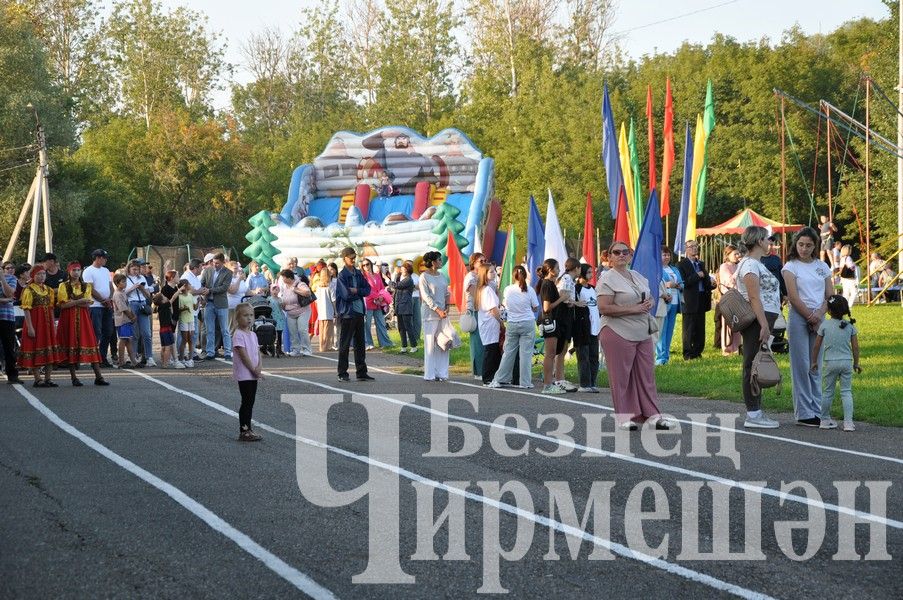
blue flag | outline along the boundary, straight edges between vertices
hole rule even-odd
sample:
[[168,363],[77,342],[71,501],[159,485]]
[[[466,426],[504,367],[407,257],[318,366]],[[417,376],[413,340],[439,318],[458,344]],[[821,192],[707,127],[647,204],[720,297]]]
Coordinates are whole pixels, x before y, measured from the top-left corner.
[[683,182],[683,186],[679,216],[677,223],[674,247],[674,254],[683,254],[685,249],[687,223],[689,212],[690,195],[692,178],[693,162],[693,142],[689,125],[687,121],[686,127],[684,161]]
[[616,219],[618,207],[618,199],[620,190],[624,183],[618,146],[618,140],[615,128],[607,84],[603,85],[602,126],[602,158],[605,169],[610,203],[611,215],[612,219]]
[[533,196],[531,194],[528,222],[526,260],[529,280],[534,281],[536,271],[541,265],[545,259],[545,235],[543,223]]
[[[661,251],[664,237],[658,196],[656,190],[652,189],[645,211],[643,222],[638,237],[631,268],[641,274],[648,280],[653,300],[659,300],[659,283],[662,277],[662,260]],[[654,315],[658,303],[654,301],[650,312]]]

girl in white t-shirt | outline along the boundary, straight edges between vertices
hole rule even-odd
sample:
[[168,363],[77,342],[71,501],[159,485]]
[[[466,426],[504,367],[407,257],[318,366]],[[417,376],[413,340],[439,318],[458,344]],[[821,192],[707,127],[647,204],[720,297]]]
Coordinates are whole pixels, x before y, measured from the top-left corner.
[[535,290],[527,285],[527,270],[521,265],[516,265],[512,271],[514,282],[503,290],[504,305],[507,311],[506,334],[503,354],[500,365],[489,387],[501,387],[502,382],[514,382],[514,362],[519,361],[519,383],[521,388],[533,388],[531,370],[533,349],[536,338],[536,313],[540,305]]
[[575,310],[575,318],[573,332],[574,343],[576,350],[578,365],[579,383],[578,392],[597,393],[596,382],[599,369],[599,333],[601,329],[601,318],[598,310],[597,299],[595,288],[588,281],[592,268],[589,264],[581,264],[575,287],[575,298],[579,306]]
[[500,336],[503,327],[502,322],[499,299],[493,285],[495,277],[495,269],[493,265],[486,263],[478,265],[475,291],[473,295],[473,303],[477,313],[478,331],[484,349],[481,373],[483,383],[488,386],[492,381],[499,367],[501,359]]

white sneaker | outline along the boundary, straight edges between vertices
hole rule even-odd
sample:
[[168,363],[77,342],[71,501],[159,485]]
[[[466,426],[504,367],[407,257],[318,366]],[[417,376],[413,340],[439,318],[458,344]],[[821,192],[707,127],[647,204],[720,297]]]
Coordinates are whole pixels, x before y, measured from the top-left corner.
[[516,387],[519,387],[521,389],[534,389],[534,385],[530,384],[526,385],[520,385]]
[[576,391],[579,393],[598,393],[598,391],[593,387],[578,387]]
[[851,432],[855,431],[855,427],[853,422],[851,421],[844,421],[843,424],[842,430],[846,432]]
[[482,381],[482,376],[480,375],[475,375],[473,376],[474,380],[477,380]]
[[501,383],[497,382],[493,380],[493,381],[487,384],[485,384],[485,387],[494,388],[494,389],[501,388],[503,388],[502,387]]
[[308,357],[313,355],[312,352],[305,350],[303,351],[301,351],[300,355],[303,356]]
[[821,419],[819,427],[821,429],[835,429],[838,427],[837,422],[830,418],[825,419]]
[[176,369],[184,369],[187,367],[183,363],[178,361],[174,361],[171,366]]
[[560,395],[565,393],[565,390],[555,383],[548,385],[544,386],[542,390],[542,394],[553,395]]
[[778,428],[780,424],[778,421],[772,420],[763,414],[758,417],[751,417],[747,416],[744,423],[744,428],[763,428],[767,429]]
[[416,353],[418,350],[419,349],[415,346],[410,348],[409,353]]
[[192,368],[196,365],[194,365],[194,360],[192,359],[190,359],[184,363],[187,368]]
[[298,350],[294,350],[294,349],[287,353],[287,356],[292,357],[296,357],[300,356],[300,352]]
[[152,357],[148,357],[147,360],[146,366],[149,367],[157,367],[157,363],[155,361]]
[[578,391],[578,386],[575,385],[565,380],[561,380],[554,382],[566,392],[574,392]]
[[365,350],[370,351],[370,350],[374,350],[374,345],[367,345],[365,348]]

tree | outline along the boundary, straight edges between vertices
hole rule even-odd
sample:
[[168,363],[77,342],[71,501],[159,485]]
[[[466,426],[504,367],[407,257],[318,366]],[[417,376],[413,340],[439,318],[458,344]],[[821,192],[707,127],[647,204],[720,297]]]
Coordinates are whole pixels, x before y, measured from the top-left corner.
[[247,220],[253,227],[244,237],[252,243],[243,250],[243,254],[255,261],[260,265],[267,265],[272,273],[277,273],[281,267],[272,259],[281,252],[271,244],[278,238],[268,229],[276,224],[269,211],[262,210]]
[[455,218],[462,212],[453,205],[446,202],[438,206],[433,218],[439,221],[430,232],[438,236],[432,246],[444,254],[448,241],[448,233],[452,232],[455,242],[462,253],[464,252],[469,243],[461,234],[465,227],[461,222]]

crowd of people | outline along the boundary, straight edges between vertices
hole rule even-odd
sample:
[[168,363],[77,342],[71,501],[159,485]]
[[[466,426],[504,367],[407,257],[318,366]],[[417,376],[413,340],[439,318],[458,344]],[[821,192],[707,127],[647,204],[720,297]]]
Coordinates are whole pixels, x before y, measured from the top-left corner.
[[[622,427],[632,430],[649,419],[661,430],[676,426],[659,412],[654,366],[668,364],[678,312],[682,315],[681,353],[687,362],[702,358],[706,340],[706,314],[715,308],[715,343],[724,355],[742,355],[741,393],[746,407],[746,428],[778,427],[761,409],[761,391],[751,383],[750,373],[757,355],[786,330],[797,425],[837,428],[829,413],[836,381],[840,381],[845,430],[852,430],[851,371],[859,368],[857,332],[849,317],[850,300],[834,293],[835,277],[843,278],[843,247],[836,261],[830,259],[833,240],[808,227],[795,234],[786,265],[775,252],[777,238],[761,227],[748,227],[737,246],[725,246],[723,263],[711,271],[699,257],[699,245],[691,239],[677,263],[669,246],[662,247],[662,274],[656,282],[631,269],[632,248],[617,241],[602,253],[598,270],[573,258],[545,260],[532,278],[523,264],[514,267],[512,283],[500,290],[500,269],[480,253],[471,254],[465,279],[459,327],[469,333],[471,375],[488,387],[533,388],[532,367],[534,354],[542,354],[542,394],[596,393],[599,369],[606,368],[616,414]],[[341,265],[323,260],[305,270],[292,258],[278,272],[252,262],[246,267],[215,252],[185,264],[181,273],[166,265],[160,281],[146,262],[134,259],[111,273],[106,250],[94,250],[88,268],[72,261],[64,271],[52,253],[36,266],[5,263],[0,302],[0,324],[7,381],[20,384],[20,369],[30,370],[36,387],[54,387],[53,368],[66,367],[74,387],[82,385],[76,374],[80,365],[90,365],[97,385],[106,385],[101,368],[193,368],[197,362],[218,358],[232,360],[242,399],[240,438],[250,442],[260,437],[249,426],[256,386],[260,373],[260,355],[305,357],[313,355],[312,339],[317,338],[319,352],[338,352],[337,379],[349,382],[349,355],[353,350],[356,380],[373,381],[366,364],[366,351],[394,346],[387,330],[397,327],[402,353],[416,353],[423,341],[423,380],[447,381],[451,351],[461,343],[450,314],[451,291],[448,277],[440,271],[444,258],[436,250],[397,265],[379,264],[348,246],[338,254]],[[756,319],[742,331],[733,331],[712,299],[735,288],[750,305]],[[255,334],[256,306],[265,306],[276,333],[274,344],[261,344]],[[565,377],[565,360],[576,353],[578,383]],[[155,360],[152,320],[158,321],[159,363]]]

